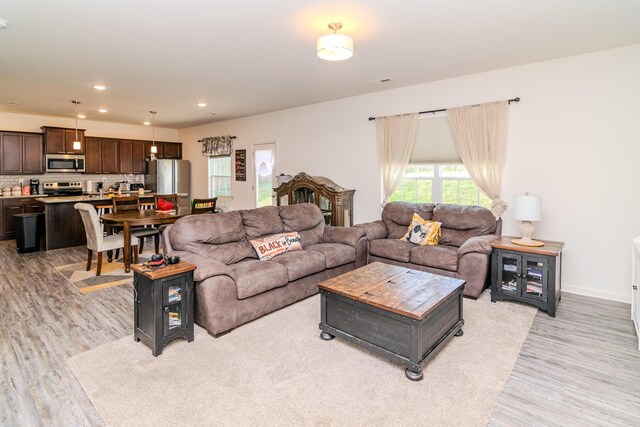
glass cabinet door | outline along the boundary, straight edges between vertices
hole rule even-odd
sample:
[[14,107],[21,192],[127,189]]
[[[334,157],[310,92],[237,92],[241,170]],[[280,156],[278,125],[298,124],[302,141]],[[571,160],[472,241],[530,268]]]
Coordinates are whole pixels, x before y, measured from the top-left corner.
[[546,301],[547,291],[547,279],[544,274],[547,270],[547,260],[543,258],[525,257],[524,260],[525,268],[523,276],[524,283],[523,284],[522,296],[525,296],[529,298],[539,298]]
[[331,224],[332,222],[332,201],[323,195],[321,194],[319,199],[320,203],[319,206],[324,217],[325,224]]
[[293,200],[290,204],[311,203],[316,204],[316,199],[315,190],[311,188],[305,187],[299,187],[293,191]]
[[498,278],[496,286],[498,287],[498,291],[503,293],[520,294],[519,288],[521,265],[520,267],[521,257],[500,253],[498,260]]
[[164,330],[165,336],[170,334],[178,330],[184,326],[186,319],[183,317],[186,312],[186,304],[185,285],[182,280],[167,281],[163,285],[163,302],[165,319],[164,320]]

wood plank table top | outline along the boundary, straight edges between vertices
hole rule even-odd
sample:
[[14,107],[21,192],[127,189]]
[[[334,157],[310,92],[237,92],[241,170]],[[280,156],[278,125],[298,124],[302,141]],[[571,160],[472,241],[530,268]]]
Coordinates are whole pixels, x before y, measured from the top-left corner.
[[138,273],[143,275],[153,280],[167,277],[175,275],[194,270],[197,268],[196,265],[187,262],[181,261],[180,263],[168,265],[160,268],[152,269],[144,264],[135,264],[131,266],[131,269]]
[[558,256],[562,251],[564,246],[564,242],[549,241],[543,240],[538,240],[544,243],[544,246],[533,247],[520,245],[512,243],[511,239],[515,239],[518,237],[506,236],[502,236],[491,243],[493,248],[505,249],[510,250],[535,254],[553,256]]
[[320,283],[318,287],[323,290],[408,317],[420,320],[436,308],[452,293],[464,287],[466,281],[453,278],[382,263],[375,262],[365,266]]

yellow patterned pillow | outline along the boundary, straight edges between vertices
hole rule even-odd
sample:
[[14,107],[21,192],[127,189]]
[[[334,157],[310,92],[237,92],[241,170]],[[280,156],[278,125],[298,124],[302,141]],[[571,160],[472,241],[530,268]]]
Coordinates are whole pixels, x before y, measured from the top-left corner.
[[436,221],[424,220],[415,212],[405,235],[398,240],[409,242],[423,246],[430,245],[437,245],[441,236],[441,223]]

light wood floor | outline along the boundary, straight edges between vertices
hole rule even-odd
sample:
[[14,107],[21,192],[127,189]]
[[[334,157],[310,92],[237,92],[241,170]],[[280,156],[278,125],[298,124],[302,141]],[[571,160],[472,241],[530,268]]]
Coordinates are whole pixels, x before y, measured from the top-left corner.
[[[132,287],[120,286],[84,295],[59,275],[52,267],[87,260],[83,247],[20,255],[15,252],[15,241],[3,241],[0,247],[0,426],[57,426],[104,425],[64,361],[69,357],[128,335],[132,333]],[[535,425],[640,425],[640,356],[627,305],[565,294],[559,308],[557,319],[552,319],[542,312],[538,313],[515,367],[497,406],[490,424],[496,426]]]

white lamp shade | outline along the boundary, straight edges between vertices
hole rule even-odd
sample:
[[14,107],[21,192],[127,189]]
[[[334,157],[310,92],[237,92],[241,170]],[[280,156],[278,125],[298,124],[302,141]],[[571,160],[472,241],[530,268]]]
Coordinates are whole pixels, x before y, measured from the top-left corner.
[[524,221],[541,221],[541,200],[540,196],[535,196],[525,195],[523,196],[515,196],[514,201],[514,219]]
[[73,149],[76,150],[80,150],[81,148],[81,142],[79,141],[74,141],[73,144]]
[[150,148],[150,152],[155,154],[156,152],[157,154],[158,149],[157,151],[157,147],[156,145],[152,145]]
[[348,36],[341,34],[329,34],[319,38],[317,42],[317,55],[322,59],[330,61],[339,61],[349,59],[353,54],[353,40]]

